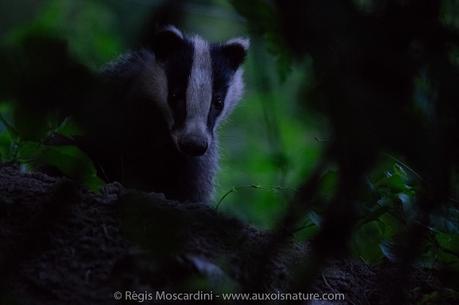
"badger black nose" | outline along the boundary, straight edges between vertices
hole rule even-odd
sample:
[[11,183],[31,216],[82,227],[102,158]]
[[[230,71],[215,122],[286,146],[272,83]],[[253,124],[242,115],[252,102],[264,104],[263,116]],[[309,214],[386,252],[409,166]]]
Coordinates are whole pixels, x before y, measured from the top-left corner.
[[205,138],[197,136],[187,136],[180,139],[179,143],[179,147],[182,152],[192,156],[200,156],[204,154],[207,150],[208,146],[207,140]]

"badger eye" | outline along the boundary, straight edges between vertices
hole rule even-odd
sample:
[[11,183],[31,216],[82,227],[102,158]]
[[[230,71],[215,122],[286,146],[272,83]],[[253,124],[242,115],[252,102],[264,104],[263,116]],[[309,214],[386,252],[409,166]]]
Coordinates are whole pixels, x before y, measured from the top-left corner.
[[216,108],[218,109],[222,109],[223,107],[224,102],[222,97],[220,96],[216,96],[214,99],[213,103]]

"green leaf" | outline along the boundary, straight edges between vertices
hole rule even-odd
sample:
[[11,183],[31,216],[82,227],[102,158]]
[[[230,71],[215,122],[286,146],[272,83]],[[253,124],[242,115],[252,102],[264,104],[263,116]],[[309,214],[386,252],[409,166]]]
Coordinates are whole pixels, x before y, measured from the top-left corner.
[[309,222],[305,224],[295,232],[295,238],[296,240],[301,242],[302,241],[309,240],[316,236],[319,231],[319,227],[311,222],[307,221]]
[[83,133],[81,129],[78,125],[71,117],[66,117],[63,121],[54,131],[59,134],[67,137],[71,137],[79,135],[82,135]]
[[440,249],[438,256],[438,262],[448,266],[452,271],[453,269],[457,272],[459,272],[459,235],[442,233],[443,232],[439,232],[435,234],[436,243],[437,242]]
[[14,126],[16,131],[18,135],[22,140],[31,141],[39,141],[44,138],[45,138],[49,130],[48,125],[48,117],[45,112],[39,113],[23,107],[17,106],[14,111]]
[[385,213],[379,217],[377,222],[379,226],[383,236],[384,240],[392,240],[396,234],[400,231],[402,224],[397,218],[388,213]]
[[397,175],[393,174],[395,175],[390,175],[381,179],[381,180],[377,181],[375,185],[379,188],[383,187],[387,188],[393,192],[396,193],[405,191],[407,188],[405,181],[400,175]]
[[352,240],[352,249],[355,256],[359,257],[367,263],[377,263],[383,258],[383,254],[380,248],[378,247],[381,243],[383,239],[383,235],[376,221],[372,221],[360,227],[355,233]]
[[358,222],[356,226],[356,228],[358,228],[368,223],[378,219],[384,214],[389,211],[389,207],[385,206],[377,206],[379,207],[375,209],[366,215],[361,219]]
[[39,153],[39,149],[40,150],[42,145],[41,144],[37,142],[27,141],[23,141],[19,143],[19,148],[18,153],[19,161],[23,163],[33,163]]
[[322,218],[318,213],[314,211],[311,211],[308,213],[309,219],[312,223],[318,227],[320,227],[322,222]]
[[319,193],[321,197],[328,201],[331,200],[336,191],[338,178],[337,177],[337,171],[332,169],[329,169],[324,173],[320,179],[320,184]]
[[57,169],[65,175],[83,184],[92,190],[96,190],[100,188],[103,183],[101,179],[97,177],[96,171],[92,162],[89,157],[76,147],[72,146],[56,146],[46,145],[35,142],[28,141],[20,143],[19,152],[19,160],[33,168],[50,167]]
[[431,229],[437,232],[441,232],[446,233],[455,234],[459,235],[459,210],[451,207],[445,210],[436,213],[430,216],[431,222]]
[[384,256],[390,261],[394,261],[396,260],[395,249],[395,244],[392,242],[387,240],[383,240],[380,244],[379,247]]
[[5,131],[4,131],[0,133],[0,161],[4,162],[12,159],[13,155],[12,150],[13,152],[13,141],[9,132]]
[[398,176],[404,179],[404,180],[408,179],[408,176],[406,172],[402,166],[397,163],[394,163],[393,168],[394,175]]
[[13,125],[9,122],[10,116],[12,115],[13,111],[12,103],[8,102],[1,102],[0,105],[0,131],[5,131],[9,133],[10,138],[17,138],[18,135],[16,130]]
[[442,233],[443,232],[439,232],[435,234],[435,237],[440,247],[456,253],[459,255],[459,235]]

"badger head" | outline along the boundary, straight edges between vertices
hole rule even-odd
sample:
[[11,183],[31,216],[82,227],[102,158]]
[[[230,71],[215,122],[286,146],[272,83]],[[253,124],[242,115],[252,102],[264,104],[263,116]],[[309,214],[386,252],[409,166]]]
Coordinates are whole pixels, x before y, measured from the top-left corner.
[[155,58],[153,72],[153,87],[158,90],[154,99],[159,105],[169,129],[173,141],[180,152],[190,156],[203,156],[214,140],[215,129],[231,112],[241,97],[243,89],[242,70],[241,65],[244,61],[250,40],[242,38],[233,39],[223,43],[213,44],[207,42],[198,36],[187,37],[174,27],[169,26],[157,33],[152,48]]

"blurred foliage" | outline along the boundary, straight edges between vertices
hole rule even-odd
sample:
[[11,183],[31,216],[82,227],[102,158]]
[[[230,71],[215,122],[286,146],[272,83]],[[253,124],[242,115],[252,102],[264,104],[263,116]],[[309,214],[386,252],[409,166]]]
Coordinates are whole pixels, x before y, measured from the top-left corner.
[[[225,1],[189,1],[185,6],[186,22],[181,25],[191,32],[198,32],[205,37],[222,40],[245,32],[252,37],[252,46],[246,66],[247,92],[240,106],[221,131],[221,166],[215,203],[220,211],[234,215],[261,228],[271,228],[284,213],[296,190],[313,169],[334,136],[329,118],[324,116],[324,110],[337,110],[316,92],[329,89],[323,75],[315,75],[317,66],[329,68],[334,62],[320,62],[321,57],[308,55],[324,51],[307,46],[309,53],[299,61],[294,59],[285,43],[277,11],[272,1],[244,1],[234,0],[229,3]],[[27,65],[26,42],[34,35],[64,39],[71,59],[93,71],[133,44],[133,33],[140,32],[139,18],[143,12],[158,4],[154,1],[106,1],[98,0],[67,1],[49,0],[39,5],[34,2],[24,2],[22,15],[35,16],[26,22],[18,15],[16,24],[11,20],[0,41],[3,48],[22,52],[24,65]],[[349,245],[352,254],[369,263],[378,263],[385,259],[394,260],[394,247],[399,241],[399,236],[415,218],[418,208],[415,204],[421,190],[429,183],[422,174],[405,163],[404,156],[386,151],[375,163],[375,167],[365,175],[365,188],[359,191],[355,204],[357,218]],[[44,140],[53,132],[71,137],[78,134],[78,127],[63,115],[28,111],[23,103],[12,99],[6,84],[0,86],[0,157],[1,161],[17,161],[29,168],[51,166],[95,189],[101,185],[93,164],[82,152],[73,147],[47,145]],[[451,177],[452,197],[430,216],[428,234],[419,263],[429,268],[442,267],[459,272],[459,232],[458,175]],[[313,239],[319,232],[327,205],[339,192],[340,168],[331,164],[321,174],[319,190],[295,235],[298,240]],[[406,105],[416,118],[407,123],[420,122],[427,126],[436,118],[433,102],[441,93],[441,88],[434,89],[432,75],[440,74],[425,61],[421,70],[413,80],[412,103]],[[443,24],[456,31],[459,27],[458,6],[456,1],[443,0],[440,17]],[[365,111],[372,114],[387,110],[364,108],[343,99],[347,111],[333,115],[366,122]],[[378,125],[374,138],[381,129],[392,131],[408,142],[420,135],[397,129],[389,112],[381,112],[389,115],[374,123]],[[364,17],[383,10],[386,1],[350,1]],[[330,32],[344,20],[337,19],[333,22],[325,19],[321,30]],[[356,37],[344,35],[339,42],[341,47],[346,50]],[[454,45],[449,55],[450,64],[457,66],[458,45]],[[399,64],[381,60],[377,67]],[[409,52],[422,52],[415,42]],[[348,83],[359,82],[365,84],[366,79],[348,79]],[[12,78],[2,70],[1,80]],[[398,82],[398,75],[391,75],[393,84]],[[124,13],[125,6],[132,7],[132,11]],[[315,36],[314,40],[319,46],[322,41]],[[84,69],[69,67],[84,74]],[[350,149],[347,153],[364,154]],[[76,98],[84,98],[75,92]]]
[[[459,39],[455,24],[458,1],[385,1],[371,0],[361,1],[277,1],[284,41],[297,60],[312,58],[316,84],[299,100],[329,118],[331,133],[330,141],[319,163],[319,170],[329,163],[336,165],[336,187],[331,198],[310,200],[316,193],[314,179],[304,181],[296,204],[292,205],[285,219],[292,221],[292,215],[312,209],[310,222],[317,226],[317,232],[311,241],[312,254],[298,278],[298,285],[307,285],[321,270],[328,258],[346,253],[350,249],[353,254],[367,262],[375,263],[387,260],[398,263],[399,276],[388,276],[385,281],[394,281],[393,290],[388,293],[389,303],[404,304],[411,265],[416,264],[442,271],[441,275],[449,278],[449,285],[458,289],[459,283],[454,278],[458,271],[457,232],[455,228],[457,210],[458,128],[457,85],[459,72],[455,63],[455,52]],[[251,24],[258,21],[250,19]]]
[[52,1],[44,1],[41,5],[36,18],[30,22],[25,23],[13,28],[4,35],[3,42],[9,44],[19,44],[28,36],[32,33],[37,34],[41,33],[48,36],[59,37],[65,39],[69,46],[71,53],[80,61],[93,68],[97,68],[119,54],[122,51],[120,38],[116,30],[114,13],[102,3],[95,1],[64,1],[54,0]]

